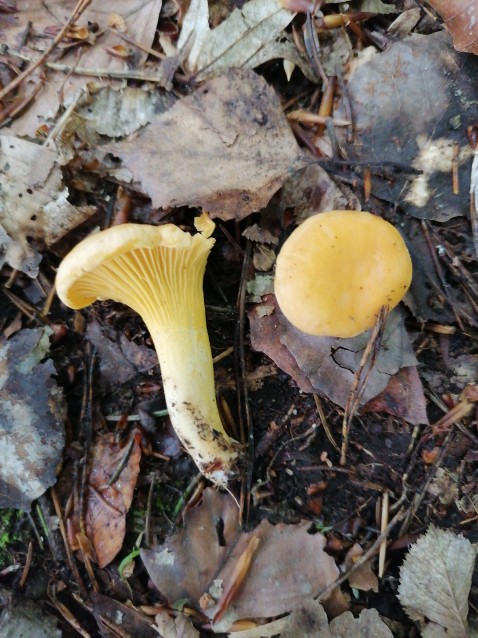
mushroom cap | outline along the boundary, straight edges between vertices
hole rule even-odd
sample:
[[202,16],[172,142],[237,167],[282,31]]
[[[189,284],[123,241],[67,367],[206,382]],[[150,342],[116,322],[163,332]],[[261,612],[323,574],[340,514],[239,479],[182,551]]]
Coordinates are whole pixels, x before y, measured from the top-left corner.
[[302,223],[285,242],[277,258],[275,281],[275,293],[280,309],[289,321],[303,332],[314,335],[342,337],[352,337],[372,327],[383,305],[391,309],[401,301],[409,287],[412,276],[412,262],[407,248],[401,235],[393,225],[381,218],[366,212],[335,210],[314,215]]
[[[125,303],[137,310],[146,289],[146,279],[158,279],[157,269],[163,265],[160,261],[170,262],[173,252],[188,252],[187,263],[178,263],[177,271],[179,276],[186,268],[191,269],[197,264],[198,275],[197,280],[202,282],[206,260],[215,240],[199,234],[193,236],[172,224],[157,226],[125,223],[88,236],[71,250],[61,263],[56,278],[57,293],[62,302],[74,309],[84,308],[97,300],[111,299]],[[157,250],[162,250],[164,257],[160,257]],[[168,251],[162,249],[178,249]]]

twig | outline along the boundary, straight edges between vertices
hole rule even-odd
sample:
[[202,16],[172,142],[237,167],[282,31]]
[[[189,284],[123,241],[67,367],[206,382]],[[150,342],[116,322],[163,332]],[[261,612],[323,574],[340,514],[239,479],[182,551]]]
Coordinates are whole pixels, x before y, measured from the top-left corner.
[[333,436],[328,422],[326,417],[321,403],[320,398],[316,393],[313,396],[320,419],[323,428],[329,441],[336,451],[340,453],[340,448],[336,442]]
[[79,17],[90,4],[92,0],[79,0],[70,17],[51,44],[39,58],[29,67],[10,82],[4,89],[0,91],[0,100],[1,100],[15,89],[30,75],[39,67],[44,64],[49,55],[55,50],[72,24],[74,24]]
[[246,243],[237,304],[237,320],[235,332],[235,372],[237,380],[237,402],[240,431],[240,439],[242,443],[247,443],[247,463],[246,472],[242,484],[240,501],[241,517],[245,515],[246,520],[248,519],[254,455],[254,443],[252,421],[247,384],[244,343],[245,306],[246,298],[246,284],[252,256],[252,243],[249,239]]
[[351,422],[357,410],[368,380],[376,361],[381,345],[385,325],[388,314],[388,308],[382,307],[378,316],[366,347],[363,353],[359,367],[355,374],[345,408],[342,427],[342,440],[340,464],[345,466],[348,442],[348,438]]
[[325,599],[335,588],[340,586],[344,582],[356,571],[363,565],[369,561],[378,551],[383,541],[386,540],[392,529],[403,517],[405,512],[404,508],[401,508],[371,546],[344,574],[331,583],[316,596],[317,600]]
[[[389,510],[389,491],[385,490],[382,500],[381,530],[382,535],[383,534],[388,524]],[[379,562],[378,577],[382,578],[384,573],[385,563],[387,544],[387,539],[385,538],[380,546],[379,555]]]
[[[54,62],[45,62],[44,65],[47,69],[68,73],[112,79],[130,79],[148,82],[161,83],[165,80],[160,72],[154,75],[132,70],[115,70],[90,67],[83,67]],[[36,64],[38,61],[7,46],[8,53],[21,59]]]

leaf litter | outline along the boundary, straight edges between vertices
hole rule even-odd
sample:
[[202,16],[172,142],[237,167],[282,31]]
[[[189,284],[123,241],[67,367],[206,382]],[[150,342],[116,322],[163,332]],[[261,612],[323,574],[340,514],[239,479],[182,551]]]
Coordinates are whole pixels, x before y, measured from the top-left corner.
[[213,619],[218,615],[220,596],[228,588],[236,566],[252,541],[258,545],[244,581],[219,622],[214,624],[215,631],[226,631],[236,619],[259,617],[264,618],[285,613],[299,607],[305,595],[314,596],[337,578],[338,570],[333,559],[324,552],[325,539],[323,535],[307,533],[310,525],[307,521],[294,525],[272,525],[265,520],[250,532],[241,531],[238,506],[229,495],[206,489],[202,505],[186,514],[184,527],[156,549],[142,550],[141,555],[150,577],[163,595],[172,603],[187,597],[206,617]]
[[[460,423],[451,418],[462,408],[462,389],[477,380],[473,355],[462,349],[476,320],[473,304],[473,247],[464,215],[468,210],[469,170],[474,147],[471,127],[476,120],[475,59],[455,54],[445,33],[407,35],[432,19],[414,6],[405,26],[386,29],[393,16],[366,23],[353,12],[391,13],[397,6],[377,0],[348,3],[348,23],[324,31],[323,17],[339,19],[344,5],[301,3],[313,11],[320,52],[303,49],[304,19],[274,2],[248,2],[239,10],[221,7],[222,22],[209,25],[208,3],[193,1],[183,17],[184,2],[152,2],[132,7],[126,0],[116,5],[114,15],[94,2],[42,70],[30,76],[13,99],[22,100],[35,85],[41,90],[31,107],[9,121],[11,134],[28,133],[29,140],[1,137],[26,146],[14,171],[5,162],[6,188],[1,191],[8,208],[0,240],[7,273],[15,304],[30,296],[23,275],[51,280],[57,242],[81,224],[92,227],[91,215],[109,210],[111,192],[122,181],[125,218],[156,223],[167,217],[187,226],[190,219],[182,207],[204,207],[229,224],[219,226],[228,236],[228,253],[218,240],[216,261],[208,276],[220,279],[245,253],[244,280],[260,282],[250,331],[260,350],[270,352],[280,369],[246,350],[246,367],[268,370],[266,379],[250,389],[257,436],[271,441],[270,455],[256,455],[251,524],[243,530],[234,500],[228,495],[204,491],[202,504],[186,512],[184,526],[174,533],[160,522],[159,545],[151,545],[151,520],[157,500],[164,499],[164,489],[181,490],[189,471],[186,458],[164,459],[148,429],[156,426],[150,393],[161,391],[161,383],[151,380],[147,349],[98,321],[87,334],[97,344],[104,363],[101,376],[117,394],[114,405],[136,406],[144,428],[122,431],[127,415],[112,417],[122,424],[116,433],[103,431],[104,422],[100,416],[89,455],[84,509],[71,515],[71,501],[63,503],[72,549],[81,544],[93,590],[107,584],[109,596],[83,593],[84,566],[76,583],[102,635],[199,636],[186,613],[193,612],[198,626],[229,627],[234,619],[256,618],[256,622],[292,611],[290,616],[249,630],[249,636],[281,633],[285,636],[391,635],[375,610],[365,610],[355,619],[343,603],[326,607],[329,618],[311,597],[336,581],[338,563],[352,569],[377,528],[383,491],[414,516],[413,530],[432,518],[446,525],[467,525],[476,518],[473,475],[476,402],[467,403]],[[305,392],[325,394],[328,417],[339,417],[365,343],[327,343],[323,351],[279,322],[271,292],[275,255],[288,229],[310,215],[331,208],[367,209],[393,218],[412,240],[419,287],[412,291],[407,325],[401,316],[388,337],[362,401],[360,432],[351,464],[337,468],[335,453],[315,424],[317,417],[309,397],[298,394],[294,381]],[[400,594],[408,614],[423,624],[423,635],[466,635],[468,584],[476,552],[467,540],[443,577],[434,560],[422,562],[422,538],[411,550],[401,572]],[[37,59],[73,8],[18,2],[7,32],[8,64],[13,71],[22,31],[25,37],[21,53]],[[53,306],[55,320],[52,353],[61,361],[59,377],[73,404],[84,372],[77,358],[81,319]],[[37,393],[41,385],[49,391],[40,400],[45,415],[35,435],[59,419],[74,437],[79,422],[73,406],[70,427],[61,398],[55,406],[55,375],[45,342],[27,380]],[[311,87],[292,67],[298,64],[306,79],[316,83],[320,64],[328,75],[336,75],[335,106],[318,125],[290,117],[296,138],[312,152],[311,156],[296,143],[283,111],[322,112],[320,83]],[[7,354],[23,357],[19,343],[30,334],[18,325],[1,318],[2,331],[15,337],[1,346],[7,359],[7,394],[20,378]],[[359,588],[376,587],[375,564],[368,559],[347,578],[357,597],[349,606],[356,612],[372,600],[361,596]],[[117,563],[131,546],[125,523],[129,508],[132,524],[147,511],[125,571]],[[38,494],[53,485],[62,433],[45,465]],[[144,561],[160,593],[144,585],[144,576],[132,558],[145,537]],[[30,506],[33,482],[24,481],[14,503],[26,511]],[[41,122],[52,124],[53,137],[43,146],[31,141]],[[461,579],[465,586],[455,598],[457,612],[438,586],[447,580],[452,590]],[[242,384],[222,361],[217,371],[226,389]],[[351,108],[353,128],[330,127],[329,116],[347,115],[346,102]],[[129,187],[152,198],[151,204],[131,204]],[[426,552],[435,559],[447,553],[438,539]],[[460,47],[467,28],[447,22]],[[272,63],[256,73],[246,69],[277,58],[293,63]],[[139,472],[140,441],[151,453]],[[441,606],[432,608],[415,592],[420,589]],[[426,425],[435,405],[446,415]],[[406,541],[409,520],[396,535],[403,547]],[[100,380],[92,394],[107,405]],[[71,603],[67,586],[57,580],[65,604]],[[127,88],[118,78],[150,82]],[[114,308],[109,315],[128,322],[135,321]],[[445,458],[455,491],[439,466]],[[432,257],[447,258],[445,276]],[[421,574],[407,572],[409,565],[426,570],[426,585]],[[63,602],[56,606],[62,618],[72,618]],[[450,548],[463,539],[445,531]],[[166,58],[147,53],[161,43]],[[83,455],[75,440],[66,455]],[[234,225],[256,210],[261,212],[252,221]],[[415,498],[424,495],[426,508],[415,509]],[[255,243],[251,264],[246,260],[249,241]],[[258,410],[274,410],[274,417],[257,417]],[[81,529],[83,513],[92,553]],[[33,412],[23,394],[17,404]],[[319,564],[328,573],[318,585]],[[413,435],[405,422],[422,425]],[[108,156],[106,150],[122,160],[122,168]],[[311,524],[328,533],[309,534]],[[459,331],[435,323],[458,323]],[[88,563],[94,556],[106,572]],[[174,89],[174,94],[157,90],[157,85]],[[25,31],[29,16],[39,18]],[[82,502],[74,484],[74,503]],[[194,80],[214,78],[198,87]],[[134,340],[143,343],[143,328]],[[423,241],[425,229],[435,233]],[[395,418],[379,417],[382,410]]]

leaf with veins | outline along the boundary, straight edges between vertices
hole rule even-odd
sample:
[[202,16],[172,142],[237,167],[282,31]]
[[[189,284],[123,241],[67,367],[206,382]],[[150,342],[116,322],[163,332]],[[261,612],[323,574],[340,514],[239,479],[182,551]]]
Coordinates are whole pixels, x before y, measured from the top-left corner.
[[[207,0],[193,0],[184,19],[182,30],[178,42],[178,48],[192,46],[187,61],[189,71],[197,73],[197,80],[219,74],[232,67],[242,67],[253,68],[256,57],[264,47],[276,39],[292,20],[295,14],[282,8],[279,0],[250,0],[240,9],[235,9],[228,18],[213,30],[209,29]],[[271,57],[275,57],[274,51]]]

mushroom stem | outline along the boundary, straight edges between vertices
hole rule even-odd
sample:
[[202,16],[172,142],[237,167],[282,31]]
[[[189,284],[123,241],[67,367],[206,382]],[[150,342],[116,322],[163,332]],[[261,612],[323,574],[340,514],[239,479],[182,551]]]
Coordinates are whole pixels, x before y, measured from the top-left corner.
[[183,314],[183,320],[167,328],[157,328],[157,320],[143,317],[152,339],[159,359],[166,402],[170,418],[177,435],[203,474],[218,484],[226,485],[238,456],[239,444],[226,434],[219,415],[215,393],[213,363],[206,325],[205,314],[200,317],[194,316],[194,325],[187,325],[188,317]]
[[161,370],[166,401],[172,424],[179,438],[203,474],[217,484],[225,486],[235,471],[241,447],[239,443],[227,435],[223,427],[216,402],[212,356],[208,336],[202,287],[207,258],[214,243],[206,234],[212,231],[202,219],[205,234],[199,233],[193,236],[170,224],[157,227],[134,224],[120,225],[90,236],[77,245],[63,261],[58,271],[56,282],[58,295],[65,304],[76,309],[83,308],[97,300],[111,299],[128,305],[142,317],[150,333],[157,352]]

